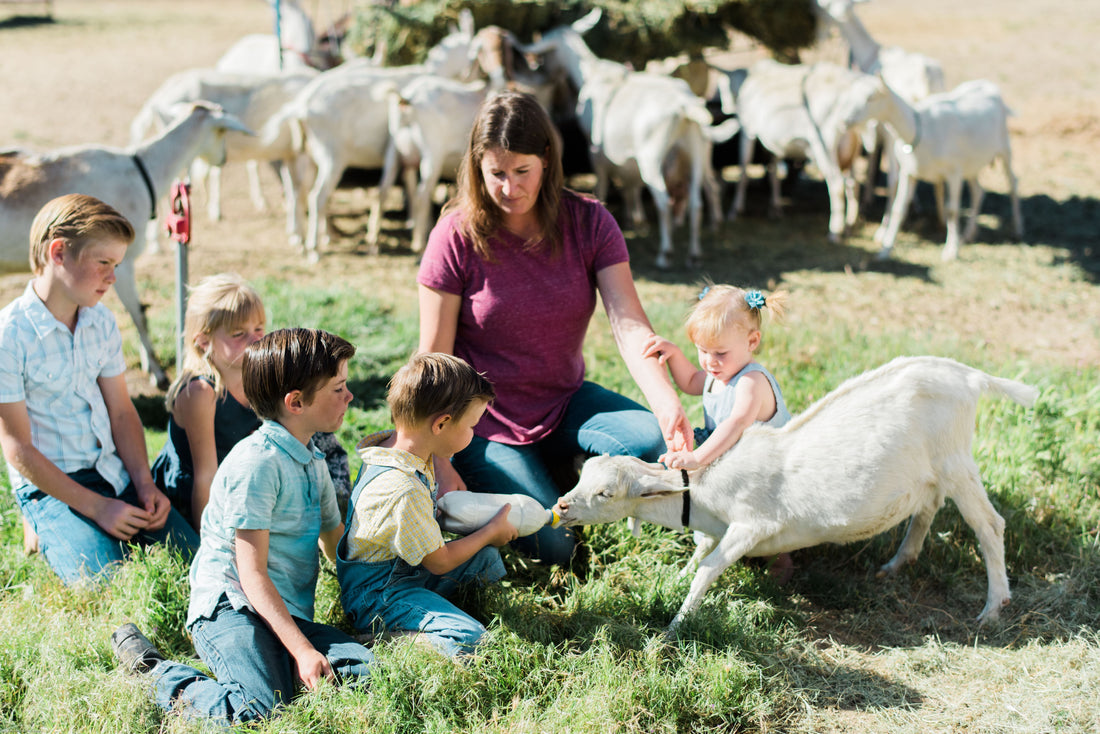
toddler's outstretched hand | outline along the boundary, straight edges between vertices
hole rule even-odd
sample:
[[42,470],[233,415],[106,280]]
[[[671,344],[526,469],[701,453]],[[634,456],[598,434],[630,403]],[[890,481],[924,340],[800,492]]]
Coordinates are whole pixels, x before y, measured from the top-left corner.
[[674,351],[679,351],[679,347],[670,341],[656,334],[651,334],[643,344],[643,358],[656,357],[661,365],[666,363]]
[[680,469],[691,470],[699,468],[702,466],[695,456],[693,451],[686,451],[679,451],[669,452],[659,457],[659,462],[671,469]]

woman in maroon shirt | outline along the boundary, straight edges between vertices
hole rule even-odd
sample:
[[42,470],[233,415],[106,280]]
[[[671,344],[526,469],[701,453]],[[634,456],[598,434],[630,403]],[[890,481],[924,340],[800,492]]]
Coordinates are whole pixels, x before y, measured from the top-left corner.
[[[601,203],[563,188],[560,140],[547,114],[531,95],[505,91],[486,100],[471,132],[470,144],[459,173],[458,194],[431,233],[419,272],[420,351],[446,352],[464,358],[493,382],[497,397],[477,427],[473,443],[452,460],[436,464],[441,493],[454,489],[531,495],[549,508],[561,494],[551,475],[552,468],[570,465],[577,454],[630,454],[653,462],[668,447],[690,448],[691,429],[673,385],[655,358],[643,358],[643,343],[653,332],[636,293],[622,231]],[[617,344],[629,371],[655,412],[584,378],[583,342],[599,292]],[[545,562],[568,564],[576,543],[572,530],[546,528],[515,543],[518,548]]]

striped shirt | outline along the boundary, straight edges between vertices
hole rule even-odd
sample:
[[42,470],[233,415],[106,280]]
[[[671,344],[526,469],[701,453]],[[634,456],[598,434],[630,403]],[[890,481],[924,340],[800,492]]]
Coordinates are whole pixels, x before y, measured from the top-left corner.
[[[130,479],[114,446],[108,412],[97,379],[120,376],[125,370],[120,333],[113,313],[101,303],[89,308],[80,307],[74,333],[55,318],[34,291],[32,281],[21,296],[0,311],[0,403],[25,403],[30,422],[32,444],[66,474],[92,467],[120,493],[127,487]],[[30,483],[9,463],[8,470],[13,490]]]
[[[411,453],[378,445],[392,435],[392,430],[369,435],[358,443],[357,450],[365,465],[380,465],[394,468],[380,474],[360,492],[351,517],[347,539],[348,559],[369,562],[387,561],[399,557],[412,566],[418,566],[424,557],[442,547],[444,543],[434,511],[435,480],[431,460],[426,462]],[[418,476],[418,472],[426,478],[431,491]]]

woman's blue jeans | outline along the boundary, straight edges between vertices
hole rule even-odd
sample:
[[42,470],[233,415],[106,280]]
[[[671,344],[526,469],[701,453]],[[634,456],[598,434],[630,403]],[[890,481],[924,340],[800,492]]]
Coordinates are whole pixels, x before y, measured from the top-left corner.
[[[536,443],[518,446],[500,443],[475,436],[469,447],[454,456],[453,464],[470,491],[507,494],[518,493],[533,497],[546,507],[554,506],[563,492],[553,477],[554,473],[570,472],[576,455],[629,455],[653,462],[665,451],[665,443],[656,418],[651,412],[634,401],[586,380],[571,399],[561,423],[550,435]],[[517,540],[512,545],[522,552],[544,562],[568,565],[575,548],[576,536],[571,529],[545,527],[534,534]]]
[[[164,710],[177,710],[185,717],[195,719],[212,719],[224,725],[254,721],[267,717],[278,706],[289,702],[296,692],[298,682],[293,658],[266,624],[248,608],[236,610],[224,596],[210,618],[200,619],[191,625],[190,630],[196,651],[212,672],[212,677],[186,664],[170,661],[158,663],[151,672],[155,701]],[[330,626],[295,618],[298,627],[316,649],[327,657],[339,681],[369,680],[369,667],[373,662],[373,654],[350,636]]]

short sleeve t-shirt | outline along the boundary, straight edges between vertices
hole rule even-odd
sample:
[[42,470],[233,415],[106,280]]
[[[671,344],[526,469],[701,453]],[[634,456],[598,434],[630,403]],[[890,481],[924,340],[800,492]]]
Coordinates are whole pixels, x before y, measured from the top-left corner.
[[335,491],[322,453],[311,443],[306,447],[277,422],[265,421],[260,428],[235,446],[218,469],[211,487],[210,499],[203,514],[200,547],[191,565],[191,597],[186,625],[211,615],[223,593],[236,609],[251,608],[244,592],[236,563],[235,544],[237,530],[268,530],[268,575],[291,615],[312,621],[316,586],[319,570],[319,535],[339,526],[341,519]]
[[504,230],[491,238],[492,262],[481,258],[460,231],[461,212],[450,212],[441,219],[431,233],[418,275],[419,284],[462,297],[453,352],[491,379],[497,396],[474,431],[478,436],[512,445],[532,443],[547,436],[560,422],[571,396],[581,386],[584,376],[583,341],[596,304],[596,274],[604,268],[629,261],[625,240],[613,217],[600,202],[569,194],[561,198],[562,252],[555,257],[539,250],[525,249],[523,240]]

